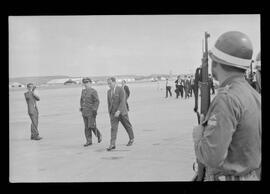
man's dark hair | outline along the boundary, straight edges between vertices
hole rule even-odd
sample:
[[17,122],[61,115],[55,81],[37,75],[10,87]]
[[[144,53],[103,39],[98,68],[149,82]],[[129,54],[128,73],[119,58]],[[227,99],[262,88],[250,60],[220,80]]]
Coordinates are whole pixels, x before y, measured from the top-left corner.
[[107,79],[110,80],[113,82],[116,82],[116,78],[115,77],[111,77]]
[[90,78],[86,77],[82,79],[83,84],[84,83],[89,83],[87,82],[92,83],[92,80]]
[[33,85],[33,83],[28,83],[27,86],[27,88],[30,88],[31,85]]

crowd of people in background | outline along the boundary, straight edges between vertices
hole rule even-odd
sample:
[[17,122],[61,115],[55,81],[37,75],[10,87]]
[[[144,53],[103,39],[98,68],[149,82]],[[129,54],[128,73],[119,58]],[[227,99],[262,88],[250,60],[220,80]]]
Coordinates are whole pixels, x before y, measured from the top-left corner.
[[[183,99],[187,99],[190,98],[194,94],[195,86],[195,76],[193,75],[178,75],[176,80],[174,81],[168,78],[166,80],[166,93],[165,97],[168,98],[168,95],[169,93],[171,98],[172,96],[172,92],[171,92],[173,85],[175,85],[175,89],[174,90],[177,100],[180,96],[182,100]],[[209,76],[209,82],[211,93],[211,94],[215,94],[215,87],[213,79],[210,73]]]
[[[170,97],[172,97],[172,93],[173,85],[175,85],[175,87],[174,91],[178,100],[179,96],[183,99],[187,99],[193,95],[194,93],[196,81],[195,79],[196,76],[192,75],[178,75],[176,80],[174,82],[171,78],[166,78],[166,93],[165,98],[169,98],[168,97],[170,93]],[[262,66],[258,65],[256,67],[256,71],[252,72],[248,71],[246,72],[245,77],[248,82],[254,89],[260,93],[261,93],[261,67]],[[209,74],[209,79],[210,94],[213,95],[215,94],[215,90],[217,86],[214,82],[213,78],[211,74]],[[199,89],[200,87],[200,80],[197,81],[199,84]]]
[[248,72],[245,74],[245,78],[248,82],[254,89],[260,93],[261,93],[261,71],[260,66],[258,66],[256,67],[257,71],[255,72],[251,72],[253,73]]

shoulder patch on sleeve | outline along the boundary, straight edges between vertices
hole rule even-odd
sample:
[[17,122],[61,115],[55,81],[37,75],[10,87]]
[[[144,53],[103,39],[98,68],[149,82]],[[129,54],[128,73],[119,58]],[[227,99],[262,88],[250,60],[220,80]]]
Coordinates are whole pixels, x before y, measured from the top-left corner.
[[207,122],[208,125],[216,126],[217,121],[216,116],[214,113],[212,116],[211,115]]

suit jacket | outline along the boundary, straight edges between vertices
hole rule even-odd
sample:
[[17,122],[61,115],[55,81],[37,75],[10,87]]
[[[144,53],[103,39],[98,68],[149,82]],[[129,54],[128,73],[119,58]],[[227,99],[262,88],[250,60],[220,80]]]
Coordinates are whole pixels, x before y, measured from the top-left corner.
[[82,109],[82,115],[85,116],[91,116],[93,112],[93,110],[96,112],[99,106],[99,98],[96,90],[92,88],[86,88],[88,89],[83,89],[81,94],[80,105]]
[[189,88],[191,84],[190,82],[191,81],[187,79],[185,80],[184,81],[184,86],[185,88]]
[[127,108],[126,105],[126,101],[125,92],[123,88],[118,86],[116,86],[114,91],[113,94],[111,89],[109,89],[107,93],[108,109],[109,113],[114,115],[116,111],[120,110],[120,114],[124,115],[128,114]]
[[28,91],[24,93],[27,104],[28,110],[28,114],[30,115],[34,114],[38,114],[38,110],[37,108],[36,101],[39,101],[40,99],[39,97],[32,92]]

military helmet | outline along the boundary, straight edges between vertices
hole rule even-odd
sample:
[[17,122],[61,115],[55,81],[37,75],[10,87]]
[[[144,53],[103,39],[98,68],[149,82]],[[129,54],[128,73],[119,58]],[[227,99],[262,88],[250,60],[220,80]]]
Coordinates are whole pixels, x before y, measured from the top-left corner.
[[256,69],[261,70],[261,52],[259,52],[256,58],[256,63],[255,61],[256,65]]
[[92,80],[88,77],[86,77],[82,79],[82,83],[88,83],[88,82],[92,83]]
[[209,51],[209,55],[213,61],[215,61],[222,64],[239,68],[244,69],[250,68],[249,67],[252,59],[253,51],[252,43],[247,35],[241,32],[237,31],[230,31],[223,34],[219,37],[215,43],[214,47]]

